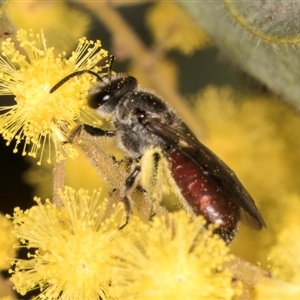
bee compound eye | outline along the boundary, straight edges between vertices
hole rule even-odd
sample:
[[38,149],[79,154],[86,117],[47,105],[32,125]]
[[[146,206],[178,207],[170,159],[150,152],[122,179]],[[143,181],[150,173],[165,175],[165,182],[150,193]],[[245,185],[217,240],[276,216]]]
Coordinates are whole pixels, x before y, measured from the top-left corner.
[[88,100],[88,103],[89,107],[95,109],[99,107],[105,103],[111,98],[111,94],[105,91],[105,92],[96,93],[90,96]]

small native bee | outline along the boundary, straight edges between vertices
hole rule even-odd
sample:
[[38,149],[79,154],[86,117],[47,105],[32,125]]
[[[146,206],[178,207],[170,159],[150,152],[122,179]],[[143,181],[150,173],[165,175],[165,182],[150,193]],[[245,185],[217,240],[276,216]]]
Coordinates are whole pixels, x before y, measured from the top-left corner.
[[[252,228],[259,229],[266,226],[253,200],[231,169],[218,157],[197,139],[172,109],[168,106],[164,100],[153,93],[145,90],[140,87],[136,78],[127,75],[111,73],[112,57],[110,64],[110,70],[108,76],[102,77],[89,70],[78,71],[68,76],[52,88],[50,92],[54,91],[71,78],[86,72],[95,75],[99,80],[89,92],[88,99],[89,107],[96,110],[99,115],[110,120],[116,130],[105,130],[84,124],[81,128],[92,135],[101,136],[115,136],[119,147],[136,163],[125,184],[125,188],[127,192],[139,185],[148,193],[153,194],[154,186],[149,187],[141,181],[141,173],[146,172],[144,160],[146,156],[152,165],[150,177],[156,178],[162,161],[166,162],[168,170],[181,197],[182,205],[191,215],[203,215],[208,223],[215,224],[219,227],[215,230],[226,242],[231,242],[237,231],[239,220],[246,221]],[[124,200],[127,212],[131,213],[130,200],[126,196]],[[155,203],[161,199],[153,199]],[[160,189],[159,182],[157,188]]]

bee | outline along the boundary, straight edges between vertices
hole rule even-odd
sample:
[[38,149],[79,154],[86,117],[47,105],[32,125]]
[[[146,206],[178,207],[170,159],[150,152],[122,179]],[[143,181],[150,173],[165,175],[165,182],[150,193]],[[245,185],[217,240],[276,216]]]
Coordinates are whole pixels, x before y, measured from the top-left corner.
[[[87,102],[89,107],[95,110],[100,117],[109,119],[115,130],[106,130],[83,124],[81,128],[93,136],[100,136],[115,137],[119,148],[134,162],[134,166],[125,183],[126,194],[124,201],[127,213],[131,214],[130,191],[138,185],[151,195],[159,195],[152,198],[159,198],[161,186],[158,174],[163,168],[167,168],[184,208],[192,215],[202,215],[208,223],[217,225],[216,231],[228,244],[236,234],[239,222],[243,220],[253,228],[259,230],[266,225],[252,198],[232,170],[216,155],[196,138],[195,136],[179,117],[162,98],[140,87],[136,78],[130,75],[118,74],[112,74],[111,70],[113,55],[110,61],[110,70],[107,76],[102,77],[88,69],[70,74],[51,89],[50,94],[71,78],[86,73],[92,74],[99,79],[89,92]],[[153,199],[154,203],[158,202],[162,199]],[[142,180],[147,175],[150,180]]]

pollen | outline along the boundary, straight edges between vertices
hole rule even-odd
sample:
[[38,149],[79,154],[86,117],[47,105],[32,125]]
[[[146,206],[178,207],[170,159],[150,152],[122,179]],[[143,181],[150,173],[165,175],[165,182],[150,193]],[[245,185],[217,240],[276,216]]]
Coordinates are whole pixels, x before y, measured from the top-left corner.
[[[2,43],[0,61],[0,95],[14,95],[15,104],[9,106],[0,106],[0,111],[4,112],[0,117],[0,132],[9,145],[13,141],[15,141],[14,153],[22,148],[22,155],[38,157],[38,164],[41,163],[45,147],[54,148],[57,160],[63,159],[67,156],[74,157],[78,154],[76,149],[66,141],[69,134],[83,115],[95,124],[96,116],[86,108],[86,99],[89,89],[96,83],[96,78],[89,74],[85,74],[72,78],[52,93],[48,92],[53,86],[67,76],[79,70],[92,70],[96,72],[103,71],[97,65],[107,57],[107,51],[102,49],[100,41],[91,41],[84,38],[80,39],[76,49],[68,59],[65,52],[56,55],[53,47],[47,47],[45,37],[41,34],[35,34],[31,31],[20,30],[17,34],[15,44],[10,37]],[[49,151],[48,162],[52,156],[51,151]]]

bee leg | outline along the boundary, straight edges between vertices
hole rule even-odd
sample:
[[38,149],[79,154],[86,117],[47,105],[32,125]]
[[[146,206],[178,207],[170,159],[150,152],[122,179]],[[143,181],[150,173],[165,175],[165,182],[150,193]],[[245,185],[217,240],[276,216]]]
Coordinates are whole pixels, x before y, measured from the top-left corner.
[[125,196],[123,197],[123,201],[126,213],[126,216],[125,223],[119,228],[120,230],[124,228],[129,222],[132,211],[131,205],[130,198],[129,196],[131,191],[136,187],[138,175],[140,174],[141,170],[139,165],[137,165],[133,170],[126,180],[125,183]]
[[122,230],[129,222],[131,214],[132,214],[131,205],[129,198],[126,196],[124,196],[123,199],[123,203],[125,208],[126,216],[125,222],[121,227],[120,225],[119,230]]
[[[156,183],[154,189],[158,190],[163,188],[159,185],[158,181],[159,173],[159,169],[160,165],[161,157],[160,153],[156,152],[155,151],[152,155],[153,165],[153,176],[155,179]],[[161,201],[162,195],[160,196],[156,195],[158,194],[156,193],[153,199],[153,203],[151,207],[150,218],[150,220],[152,220],[156,213],[158,206]]]
[[93,136],[104,137],[112,137],[116,135],[116,132],[112,130],[103,130],[99,128],[95,127],[86,124],[82,124],[80,125],[79,125],[74,128],[69,136],[68,141],[65,143],[71,142],[69,143],[73,143],[76,138],[80,133],[83,130],[89,134]]
[[[83,130],[92,136],[105,137],[112,137],[116,135],[116,132],[112,130],[103,130],[100,128],[95,127],[85,124],[80,124],[74,128],[69,136],[68,141],[65,142],[68,143],[73,143],[82,130]],[[121,164],[122,163],[118,162],[116,158],[112,155],[110,155],[113,160],[117,163]]]
[[86,131],[89,134],[93,136],[101,136],[112,137],[116,135],[116,131],[112,130],[104,130],[100,128],[91,126],[92,125],[83,124],[82,127],[82,129]]
[[128,173],[129,173],[132,165],[133,165],[134,161],[132,158],[125,156],[127,157],[125,157],[120,160],[116,160],[116,163],[120,164],[119,165],[124,167],[127,172]]
[[142,169],[140,182],[143,189],[145,189],[148,196],[152,201],[151,210],[149,214],[150,221],[156,214],[158,208],[161,202],[163,195],[163,186],[166,176],[165,171],[166,165],[161,149],[157,148],[150,148],[145,152],[140,161],[141,169]]

